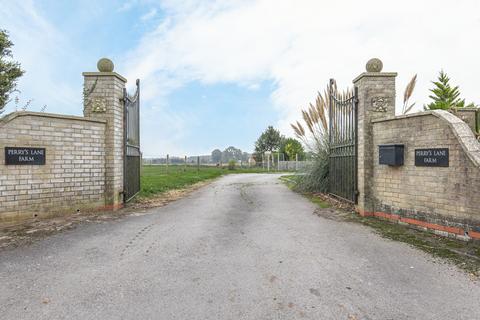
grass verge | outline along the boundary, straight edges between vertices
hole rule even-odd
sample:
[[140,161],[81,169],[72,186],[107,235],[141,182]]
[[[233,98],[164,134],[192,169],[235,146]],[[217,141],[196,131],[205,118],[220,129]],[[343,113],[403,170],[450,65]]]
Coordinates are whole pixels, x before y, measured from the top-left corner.
[[[354,212],[351,208],[340,203],[336,200],[322,194],[301,193],[308,199],[319,207],[316,213],[317,215],[325,218],[348,222],[359,223],[374,229],[378,234],[385,238],[406,243],[425,252],[430,254],[435,257],[448,260],[467,272],[477,280],[480,276],[480,243],[476,241],[466,242],[461,240],[440,236],[428,231],[419,230],[411,226],[403,225],[386,220],[374,217],[363,217]],[[295,175],[290,176],[282,176],[280,179],[291,189],[295,191]]]
[[355,213],[351,213],[347,220],[357,222],[375,229],[381,236],[385,238],[410,244],[415,247],[436,257],[443,258],[448,260],[476,277],[480,277],[480,245],[475,242],[468,242],[456,239],[436,235],[432,232],[419,230],[413,227],[404,225],[373,217],[363,217]]
[[207,166],[201,166],[198,168],[194,166],[172,165],[168,166],[162,165],[146,165],[142,167],[141,182],[141,190],[138,199],[140,200],[147,198],[151,198],[168,191],[183,189],[198,183],[214,179],[226,174],[247,173],[279,173],[276,171],[272,171],[268,172],[264,169],[260,168],[235,168],[233,171],[226,168]]
[[199,182],[216,178],[223,174],[222,170],[215,168],[210,168],[202,167],[197,172],[197,169],[192,167],[169,166],[168,169],[164,166],[144,166],[142,170],[141,181],[141,187],[140,198],[148,198],[160,193],[177,189],[181,189]]

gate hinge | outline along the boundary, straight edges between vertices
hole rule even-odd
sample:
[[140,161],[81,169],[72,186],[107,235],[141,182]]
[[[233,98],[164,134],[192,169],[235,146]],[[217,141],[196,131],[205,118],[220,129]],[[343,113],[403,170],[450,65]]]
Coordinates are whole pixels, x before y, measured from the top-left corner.
[[357,204],[358,204],[358,200],[360,193],[358,190],[355,190],[354,193],[354,203]]

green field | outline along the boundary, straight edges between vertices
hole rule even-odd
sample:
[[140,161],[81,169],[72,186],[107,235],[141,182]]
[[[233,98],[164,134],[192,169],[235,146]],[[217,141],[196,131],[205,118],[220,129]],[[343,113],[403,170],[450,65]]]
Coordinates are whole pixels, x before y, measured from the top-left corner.
[[240,173],[267,173],[267,171],[261,168],[237,168],[233,170],[228,170],[227,168],[223,168],[207,166],[200,166],[199,170],[196,166],[170,165],[171,166],[160,165],[144,165],[142,168],[140,197],[151,197],[157,194],[171,190],[180,189],[202,181],[216,178],[225,174]]

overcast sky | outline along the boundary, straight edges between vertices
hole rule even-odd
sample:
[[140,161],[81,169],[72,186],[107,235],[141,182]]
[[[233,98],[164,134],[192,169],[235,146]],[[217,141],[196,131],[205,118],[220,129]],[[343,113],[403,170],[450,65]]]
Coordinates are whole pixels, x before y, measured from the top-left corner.
[[[428,100],[428,91],[439,70],[444,69],[455,84],[459,85],[463,96],[469,102],[480,104],[480,1],[369,1],[294,1],[272,0],[248,1],[133,0],[129,1],[28,1],[0,0],[0,28],[8,30],[14,43],[14,55],[27,72],[19,84],[22,102],[33,99],[30,110],[37,111],[47,104],[47,112],[81,115],[82,111],[82,71],[96,71],[96,62],[101,57],[110,57],[114,62],[116,71],[128,78],[130,86],[140,77],[142,85],[142,148],[145,156],[209,154],[214,148],[223,148],[233,145],[245,151],[252,151],[255,138],[269,125],[274,125],[286,135],[292,135],[288,124],[300,117],[300,109],[314,101],[317,91],[323,90],[330,78],[335,78],[340,88],[351,86],[351,80],[364,71],[366,60],[376,56],[384,62],[384,71],[397,71],[397,110],[401,108],[403,91],[410,78],[417,73],[418,83],[412,100],[420,109]],[[6,111],[13,111],[15,106],[11,103]]]

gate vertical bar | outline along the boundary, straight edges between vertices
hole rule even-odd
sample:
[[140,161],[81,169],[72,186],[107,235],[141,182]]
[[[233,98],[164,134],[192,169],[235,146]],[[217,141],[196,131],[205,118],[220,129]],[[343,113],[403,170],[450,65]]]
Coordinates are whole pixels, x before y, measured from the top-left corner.
[[355,121],[353,135],[354,135],[353,139],[354,143],[354,176],[353,174],[354,180],[354,203],[358,205],[358,193],[359,195],[358,188],[358,106],[359,102],[358,93],[358,88],[356,85],[354,88],[354,123]]
[[356,138],[357,122],[357,95],[355,90],[350,90],[338,95],[335,88],[335,82],[332,78],[330,81],[329,100],[329,148],[330,152],[329,157],[329,193],[337,197],[352,203],[356,203],[357,183],[357,142]]
[[140,139],[140,82],[137,78],[136,85],[136,93],[132,96],[129,95],[125,89],[124,94],[124,113],[125,117],[124,142],[124,202],[128,202],[139,193],[141,186],[140,176],[141,174],[141,162]]
[[330,153],[329,160],[329,191],[331,192],[333,184],[332,182],[333,174],[333,167],[331,155],[332,138],[333,132],[332,133],[333,119],[333,104],[332,106],[333,102],[332,95],[333,97],[332,89],[334,80],[330,78],[329,95],[329,135],[328,139],[329,143],[328,147],[330,151],[328,152]]
[[127,150],[128,146],[127,140],[128,130],[128,93],[126,88],[123,88],[123,202],[125,203],[127,202],[128,184],[127,170],[128,166]]

